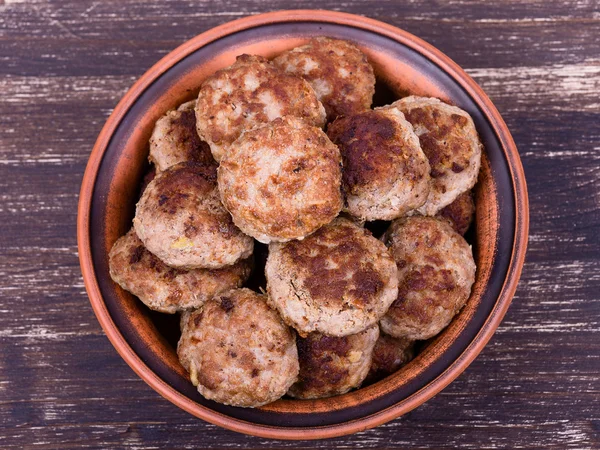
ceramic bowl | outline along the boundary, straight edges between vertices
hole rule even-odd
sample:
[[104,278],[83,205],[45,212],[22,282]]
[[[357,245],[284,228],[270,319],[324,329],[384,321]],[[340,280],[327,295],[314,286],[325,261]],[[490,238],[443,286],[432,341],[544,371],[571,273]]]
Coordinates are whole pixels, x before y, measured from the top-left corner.
[[[79,254],[85,285],[98,320],[118,352],[139,376],[164,397],[186,411],[209,422],[240,432],[272,438],[299,439],[325,438],[347,434],[373,427],[404,414],[432,397],[459,375],[485,346],[505,314],[516,288],[526,250],[528,226],[528,202],[524,174],[515,144],[499,113],[480,87],[457,65],[435,48],[407,32],[378,21],[343,13],[324,11],[282,11],[249,17],[222,25],[193,38],[166,56],[142,76],[122,99],[104,126],[92,151],[81,188],[77,225]],[[477,277],[468,304],[446,329],[423,349],[416,359],[396,373],[377,383],[337,397],[306,401],[283,399],[258,409],[229,407],[204,399],[190,382],[175,353],[178,331],[177,317],[153,313],[111,281],[108,269],[108,253],[115,240],[130,228],[141,180],[147,168],[148,141],[155,122],[164,112],[195,96],[202,81],[217,70],[233,63],[237,54],[248,53],[271,57],[320,34],[353,41],[367,54],[377,74],[377,90],[374,106],[383,105],[408,94],[434,96],[465,109],[473,118],[485,148],[479,182],[476,188],[476,220],[469,236],[477,263]]]

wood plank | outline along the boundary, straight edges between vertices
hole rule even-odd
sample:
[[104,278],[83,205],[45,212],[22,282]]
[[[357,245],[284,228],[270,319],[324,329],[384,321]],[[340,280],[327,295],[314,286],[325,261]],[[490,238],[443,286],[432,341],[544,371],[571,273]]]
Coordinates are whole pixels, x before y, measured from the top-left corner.
[[[0,62],[0,73],[15,75],[102,75],[141,74],[162,56],[191,37],[229,20],[260,12],[259,6],[243,2],[227,4],[228,10],[215,12],[210,2],[181,2],[171,3],[130,1],[125,14],[116,14],[118,6],[113,2],[81,2],[63,8],[54,3],[8,3],[0,7]],[[529,65],[546,65],[550,62],[567,64],[581,62],[586,55],[600,55],[600,42],[596,38],[600,13],[595,2],[576,2],[569,7],[543,2],[510,2],[510,17],[503,8],[491,8],[469,2],[451,2],[433,7],[424,0],[419,0],[400,7],[394,2],[378,2],[368,8],[368,16],[403,28],[437,46],[464,67],[517,67],[524,61]],[[344,11],[358,13],[365,12],[363,2],[344,3]],[[323,2],[313,1],[302,4],[307,8],[323,8]],[[277,0],[271,9],[286,9],[287,2]],[[152,38],[147,40],[148,30],[152,30]],[[9,31],[11,38],[5,39]]]

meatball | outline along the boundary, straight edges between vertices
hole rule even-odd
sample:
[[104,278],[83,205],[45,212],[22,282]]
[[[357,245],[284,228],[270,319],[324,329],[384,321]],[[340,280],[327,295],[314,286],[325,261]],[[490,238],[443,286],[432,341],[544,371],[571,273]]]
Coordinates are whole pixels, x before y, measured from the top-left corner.
[[147,306],[153,310],[165,313],[172,313],[201,307],[206,301],[218,294],[241,286],[249,277],[252,267],[251,259],[242,260],[233,265],[218,269],[197,269],[188,271],[172,268],[166,265],[145,248],[132,228],[127,234],[116,241],[109,254],[109,265],[111,278],[124,289],[135,295]]
[[307,399],[323,398],[343,394],[354,388],[358,388],[369,372],[374,347],[379,335],[379,328],[376,324],[359,333],[342,337],[334,337],[312,332],[305,338],[298,338],[297,343],[300,370],[298,380],[288,391],[288,395],[296,398]]
[[208,301],[201,310],[196,310],[183,318],[182,334],[177,349],[180,362],[189,373],[192,382],[205,398],[229,405],[244,407],[257,407],[274,401],[283,396],[298,377],[299,365],[294,333],[282,321],[277,312],[267,306],[264,296],[247,289],[239,289],[227,292]]
[[343,204],[340,188],[341,180],[341,159],[338,148],[331,142],[323,131],[293,117],[284,117],[243,134],[223,159],[218,170],[218,184],[223,203],[232,216],[235,224],[245,233],[264,243],[275,241],[282,242],[307,236],[337,216]]
[[244,131],[286,115],[294,116],[302,119],[312,126],[322,127],[325,122],[325,111],[311,86],[301,78],[283,72],[266,59],[260,56],[240,55],[232,66],[218,71],[204,81],[200,89],[195,111],[197,131],[199,136],[209,143],[214,158],[219,162],[227,152],[229,147]]
[[216,165],[208,165],[185,161],[158,174],[149,184],[137,205],[134,221],[135,231],[147,249],[169,266],[186,269],[203,268],[220,268],[234,263],[249,256],[253,249],[253,240],[235,227],[229,214],[221,204],[216,182]]
[[324,105],[328,120],[333,120],[338,116],[351,115],[370,108],[375,90],[375,78],[373,69],[369,63],[367,57],[353,44],[347,41],[323,37],[318,37],[310,40],[308,44],[285,52],[274,59],[274,64],[286,71],[302,77],[311,84],[319,99]]
[[157,173],[156,168],[155,166],[151,166],[148,171],[144,176],[139,190],[139,194],[137,198],[138,202],[145,190],[151,181],[155,178]]
[[455,231],[464,236],[468,230],[473,220],[475,212],[475,203],[474,203],[472,191],[467,191],[460,195],[450,204],[441,210],[436,216],[437,217],[447,220],[454,229]]
[[476,268],[471,249],[467,242],[445,221],[433,217],[413,216],[394,221],[384,236],[384,240],[390,249],[398,267],[399,287],[398,296],[381,322],[382,331],[395,337],[419,340],[428,339],[436,335],[447,326],[468,300],[475,277]]
[[185,161],[196,161],[202,163],[211,164],[213,160],[209,145],[200,139],[196,130],[196,122],[194,110],[195,100],[183,104],[175,110],[169,111],[157,121],[149,142],[149,160],[155,164],[158,172],[163,171],[172,166]]
[[340,117],[328,127],[327,135],[339,147],[343,162],[343,188],[346,198],[346,209],[350,214],[365,220],[391,220],[423,205],[427,199],[430,187],[429,163],[410,124],[404,118],[403,114],[396,109],[369,110],[347,117]]
[[284,320],[304,337],[314,331],[333,336],[343,336],[358,333],[377,322],[386,312],[391,303],[396,299],[398,286],[396,265],[383,243],[374,238],[369,231],[356,225],[347,219],[336,218],[332,223],[323,227],[315,233],[301,241],[271,244],[265,270],[270,304],[278,309]]
[[374,347],[371,366],[366,381],[369,382],[376,382],[394,373],[413,359],[415,350],[415,341],[404,338],[397,338],[381,333]]
[[444,103],[434,98],[410,96],[397,101],[385,108],[396,108],[404,113],[405,117],[413,126],[415,132],[419,138],[421,146],[429,161],[431,169],[431,188],[426,203],[417,210],[420,214],[432,216],[451,203],[462,193],[471,189],[477,181],[481,159],[482,147],[472,119],[468,113],[456,107]]

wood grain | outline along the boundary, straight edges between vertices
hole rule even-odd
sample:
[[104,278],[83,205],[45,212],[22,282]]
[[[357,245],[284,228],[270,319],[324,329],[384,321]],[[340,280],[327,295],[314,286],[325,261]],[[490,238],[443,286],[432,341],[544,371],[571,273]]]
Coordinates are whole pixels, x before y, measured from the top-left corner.
[[[283,443],[238,435],[195,419],[158,396],[129,369],[112,348],[92,314],[81,279],[77,257],[75,226],[79,184],[94,140],[114,106],[136,78],[167,52],[191,37],[221,23],[250,14],[289,7],[283,0],[211,2],[163,1],[5,1],[0,3],[0,326],[0,448],[115,448],[278,447]],[[528,181],[531,209],[530,249],[517,295],[501,327],[477,360],[446,390],[410,414],[376,429],[321,443],[321,447],[484,448],[600,448],[600,125],[600,6],[596,0],[563,2],[500,0],[494,2],[452,1],[339,1],[305,1],[301,7],[333,9],[366,15],[400,27],[427,40],[459,63],[479,82],[501,111],[520,149]],[[312,447],[310,442],[285,443],[294,448]]]

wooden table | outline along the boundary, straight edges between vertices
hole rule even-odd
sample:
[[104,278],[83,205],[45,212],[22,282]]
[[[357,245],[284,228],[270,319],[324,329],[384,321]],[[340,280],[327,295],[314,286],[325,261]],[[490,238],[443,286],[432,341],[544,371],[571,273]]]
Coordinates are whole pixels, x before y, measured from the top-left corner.
[[[75,236],[76,209],[81,178],[94,140],[113,107],[136,79],[165,54],[194,35],[232,19],[291,5],[284,0],[211,2],[157,1],[0,1],[0,448],[110,448],[277,447],[285,443],[240,435],[197,420],[160,397],[131,371],[112,348],[91,311],[80,275]],[[312,0],[295,6],[336,9],[365,15],[396,25],[429,41],[465,68],[492,98],[508,124],[519,147],[528,180],[531,208],[530,246],[520,286],[506,318],[488,346],[466,372],[434,399],[398,420],[364,433],[319,443],[320,447],[491,448],[600,448],[600,4],[598,0],[538,1],[347,1]],[[286,443],[290,447],[311,447],[315,442]]]

